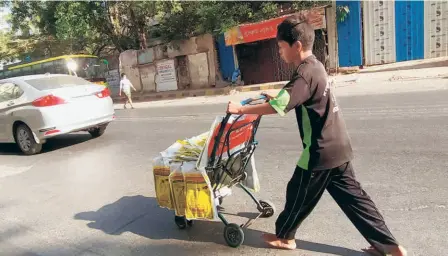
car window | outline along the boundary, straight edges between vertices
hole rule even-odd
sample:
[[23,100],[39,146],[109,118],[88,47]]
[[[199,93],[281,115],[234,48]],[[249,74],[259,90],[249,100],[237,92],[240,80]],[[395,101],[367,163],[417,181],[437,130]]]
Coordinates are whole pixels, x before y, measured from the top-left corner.
[[26,84],[27,83],[38,90],[44,91],[45,90],[49,90],[67,87],[70,87],[82,85],[85,85],[94,84],[82,78],[74,76],[54,76],[52,77],[45,77],[37,78],[26,80]]
[[3,102],[12,100],[20,98],[23,94],[24,93],[22,89],[18,86],[12,83],[6,82],[8,83],[1,83],[0,86],[0,102]]

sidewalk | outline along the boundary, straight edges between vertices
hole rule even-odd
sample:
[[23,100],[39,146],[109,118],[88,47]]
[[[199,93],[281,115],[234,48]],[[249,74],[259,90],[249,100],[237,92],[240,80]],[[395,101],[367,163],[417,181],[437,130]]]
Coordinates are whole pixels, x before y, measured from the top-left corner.
[[[329,76],[334,82],[335,87],[348,87],[352,88],[346,93],[351,94],[377,93],[385,90],[389,90],[398,86],[400,91],[408,90],[412,91],[417,90],[430,89],[432,83],[420,86],[419,80],[443,79],[442,84],[435,85],[434,89],[441,86],[445,88],[448,76],[448,57],[443,57],[439,58],[402,62],[375,66],[367,67],[358,72],[344,75],[341,74]],[[209,96],[230,96],[234,94],[242,94],[259,91],[276,90],[281,89],[288,81],[253,85],[218,88],[213,88],[190,90],[140,94],[134,93],[133,97],[133,101],[137,103],[178,100],[181,99],[188,99],[209,98]],[[114,97],[114,104],[124,103],[124,98]],[[391,88],[387,88],[387,83],[393,83]]]
[[[262,91],[276,89],[280,89],[288,82],[286,81],[284,82],[275,82],[262,84],[243,86],[216,88],[199,89],[189,90],[184,90],[164,92],[152,93],[146,93],[142,94],[134,93],[132,97],[133,102],[143,102],[160,100],[175,99],[194,97],[209,96],[228,95],[235,92],[241,92]],[[115,96],[113,99],[114,103],[124,103],[124,98]]]

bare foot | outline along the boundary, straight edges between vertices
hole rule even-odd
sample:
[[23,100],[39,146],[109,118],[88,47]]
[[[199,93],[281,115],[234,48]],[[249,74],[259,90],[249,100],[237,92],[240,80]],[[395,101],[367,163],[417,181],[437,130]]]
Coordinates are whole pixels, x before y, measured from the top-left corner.
[[263,234],[263,240],[269,245],[274,248],[279,249],[292,250],[296,249],[296,244],[294,238],[293,240],[281,239],[277,238],[275,234]]
[[363,247],[362,251],[370,255],[375,256],[383,256],[380,252],[373,247],[371,246],[372,247],[364,248]]
[[371,247],[363,249],[361,249],[365,252],[370,254],[374,256],[384,256],[382,255],[391,256],[407,256],[407,251],[401,246],[384,246],[385,254],[382,253],[373,247],[371,245]]

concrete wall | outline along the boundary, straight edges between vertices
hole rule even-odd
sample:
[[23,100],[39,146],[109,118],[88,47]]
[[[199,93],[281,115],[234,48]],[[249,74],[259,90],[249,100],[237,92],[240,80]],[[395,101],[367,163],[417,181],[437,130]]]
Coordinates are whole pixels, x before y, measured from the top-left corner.
[[[207,53],[208,71],[201,69],[199,74],[201,77],[207,73],[209,87],[213,87],[216,83],[217,62],[217,58],[215,48],[215,44],[213,36],[209,34],[205,34],[197,37],[194,37],[177,44],[177,48],[174,43],[168,45],[168,51],[167,49],[168,58],[174,58],[179,56],[188,55],[194,55],[200,53]],[[192,80],[198,81],[203,79],[200,79],[192,77]],[[196,88],[199,86],[193,83],[191,87]]]
[[209,69],[208,54],[206,53],[197,53],[199,54],[189,55],[188,58],[189,72],[191,80],[191,88],[194,89],[207,88],[209,84],[210,75],[209,74]]
[[332,1],[333,6],[326,9],[327,34],[328,42],[329,65],[330,70],[336,70],[338,67],[338,44],[336,13],[336,1]]
[[128,78],[136,89],[137,91],[141,91],[144,89],[143,88],[140,77],[140,72],[137,63],[137,50],[129,50],[122,52],[119,57],[120,67],[120,74],[125,73]]
[[[129,74],[131,81],[138,90],[149,92],[157,91],[156,78],[156,65],[158,61],[169,59],[174,59],[176,67],[176,74],[178,82],[178,89],[192,89],[213,87],[216,85],[217,69],[217,58],[214,39],[212,35],[207,34],[176,43],[160,44],[144,50],[130,50],[123,52],[120,56],[120,71]],[[178,63],[182,64],[179,67]]]

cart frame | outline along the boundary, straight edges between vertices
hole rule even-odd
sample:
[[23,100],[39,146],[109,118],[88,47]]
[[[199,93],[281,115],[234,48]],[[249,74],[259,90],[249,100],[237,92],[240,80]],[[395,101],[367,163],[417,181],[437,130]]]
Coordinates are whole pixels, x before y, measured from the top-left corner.
[[[259,218],[268,218],[273,216],[276,210],[274,204],[266,200],[258,200],[252,192],[245,186],[241,183],[248,177],[245,171],[258,144],[255,138],[262,116],[258,116],[254,121],[235,127],[236,122],[244,115],[239,115],[230,126],[226,134],[224,134],[226,126],[232,115],[228,113],[220,123],[220,128],[217,135],[213,138],[213,148],[209,160],[205,169],[210,179],[213,190],[214,198],[218,198],[221,206],[223,198],[216,196],[220,184],[222,184],[226,176],[232,179],[226,186],[230,188],[238,185],[243,191],[247,193],[256,205],[259,213],[255,218],[250,219],[244,224],[238,225],[233,223],[229,223],[220,210],[217,214],[225,226],[224,231],[224,238],[228,245],[235,248],[240,246],[244,241],[244,233],[243,229],[249,227],[253,222]],[[249,125],[253,125],[252,134],[245,147],[234,152],[230,153],[230,133]],[[175,221],[179,228],[182,229],[193,225],[193,221],[188,220],[184,217],[175,216]],[[266,97],[263,96],[256,99],[248,99],[241,102],[242,106],[258,100],[266,100]],[[231,170],[236,161],[238,156],[240,156],[241,166],[236,170]],[[223,136],[225,136],[223,148],[220,155],[217,157],[217,151],[220,145]],[[225,146],[227,146],[227,151],[228,159],[223,163],[222,159],[223,157]]]

